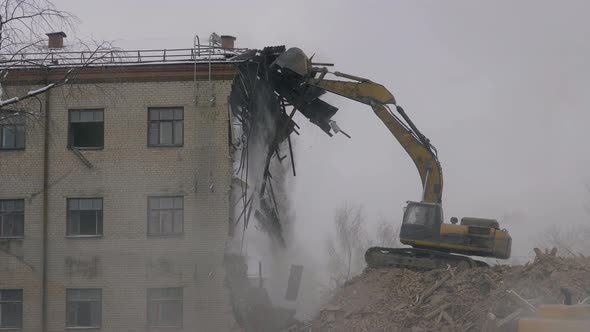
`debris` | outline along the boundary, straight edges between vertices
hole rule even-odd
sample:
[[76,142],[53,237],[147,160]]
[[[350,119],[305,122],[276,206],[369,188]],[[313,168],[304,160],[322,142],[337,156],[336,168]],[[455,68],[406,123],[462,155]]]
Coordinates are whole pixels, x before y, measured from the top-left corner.
[[524,304],[524,308],[525,307],[530,311],[535,314],[537,310],[536,309],[532,304],[523,298],[517,293],[513,290],[509,290],[508,293],[514,297],[512,298],[514,298],[521,302],[520,303]]
[[493,313],[489,313],[486,315],[486,319],[482,328],[482,332],[495,332],[496,330],[496,318],[497,318]]
[[289,278],[288,280],[288,284],[285,297],[286,300],[296,300],[297,298],[299,289],[301,282],[303,267],[302,265],[291,265]]
[[502,319],[497,321],[496,326],[498,328],[499,328],[512,321],[516,319],[521,316],[522,316],[523,312],[523,310],[519,308],[515,311]]
[[454,326],[455,324],[453,320],[446,311],[443,310],[441,313],[442,317],[448,322],[450,326]]
[[590,302],[590,258],[564,258],[549,250],[547,254],[541,250],[542,256],[527,265],[480,267],[451,272],[446,269],[419,271],[398,268],[366,269],[363,274],[353,279],[338,291],[327,308],[336,309],[340,311],[321,311],[305,330],[292,330],[301,332],[316,331],[418,331],[513,332],[519,318],[530,316],[540,304],[562,304],[564,298],[561,289],[565,287],[571,290],[573,303]]
[[[252,205],[261,205],[255,212],[255,216],[262,229],[281,245],[285,246],[281,216],[272,186],[271,162],[276,155],[278,162],[282,162],[287,156],[282,156],[281,148],[288,148],[293,175],[296,175],[293,148],[290,135],[294,133],[298,134],[298,126],[293,119],[297,111],[332,137],[331,131],[338,130],[348,137],[336,124],[331,127],[332,117],[337,112],[337,108],[319,99],[326,92],[318,88],[302,84],[301,76],[305,75],[312,64],[300,49],[294,48],[286,50],[285,46],[274,46],[241,54],[237,69],[237,73],[233,82],[229,100],[232,122],[232,129],[236,129],[237,142],[232,146],[239,162],[236,173],[244,183],[254,182],[254,189],[249,193],[243,188],[243,212],[253,195],[258,196],[258,202],[254,201]],[[244,213],[237,219],[236,224],[241,220],[246,230],[251,213]]]
[[452,278],[454,279],[455,277],[454,270],[457,268],[454,268],[447,264],[447,269],[450,273]]
[[268,332],[275,331],[279,331],[293,324],[294,320],[295,310],[280,307],[273,305],[265,288],[253,286],[250,282],[247,275],[247,265],[243,256],[225,253],[224,257],[225,277],[225,283],[229,291],[230,301],[234,315],[238,324],[246,331]]
[[341,311],[342,309],[342,307],[341,306],[333,305],[327,305],[321,310],[324,311]]
[[496,283],[488,274],[484,274],[483,277],[488,281],[489,281],[490,284],[495,285]]
[[449,274],[445,276],[440,280],[437,280],[434,285],[422,293],[419,298],[417,302],[417,304],[419,304],[423,303],[425,299],[426,299],[431,295],[441,286],[453,275]]
[[451,307],[451,303],[447,303],[442,306],[427,314],[425,316],[426,319],[430,319],[437,315],[443,313],[441,312]]
[[405,303],[401,303],[397,305],[392,311],[399,311],[407,307],[408,305]]

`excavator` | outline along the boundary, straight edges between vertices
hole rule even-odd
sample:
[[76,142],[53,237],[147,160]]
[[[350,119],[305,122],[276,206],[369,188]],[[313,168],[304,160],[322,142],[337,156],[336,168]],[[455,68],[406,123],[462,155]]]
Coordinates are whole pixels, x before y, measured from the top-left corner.
[[[276,58],[269,67],[269,73],[276,93],[290,101],[294,108],[298,109],[313,122],[326,131],[330,129],[337,133],[341,130],[332,120],[327,121],[330,128],[326,128],[326,121],[336,112],[330,109],[331,105],[318,100],[320,95],[329,92],[358,102],[370,106],[375,114],[405,150],[415,164],[421,180],[422,198],[418,201],[408,201],[404,211],[401,227],[399,234],[401,243],[411,247],[399,248],[371,247],[366,251],[365,259],[369,267],[403,267],[424,270],[449,267],[471,267],[484,266],[488,264],[468,257],[473,256],[507,259],[511,253],[511,237],[506,229],[501,229],[497,219],[463,217],[460,221],[453,216],[448,223],[444,221],[442,203],[443,175],[436,149],[425,135],[421,133],[402,107],[398,105],[393,95],[382,85],[365,78],[339,72],[329,72],[326,66],[315,66],[300,48],[290,48]],[[328,79],[328,75],[334,76],[340,79]]]

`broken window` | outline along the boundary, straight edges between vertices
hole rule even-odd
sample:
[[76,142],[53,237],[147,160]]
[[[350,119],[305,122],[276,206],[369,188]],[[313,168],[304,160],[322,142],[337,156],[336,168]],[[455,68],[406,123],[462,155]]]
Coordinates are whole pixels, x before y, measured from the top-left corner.
[[173,108],[149,108],[148,111],[149,115],[148,146],[183,146],[183,107],[175,107]]
[[148,234],[153,235],[165,235],[182,234],[183,230],[183,197],[179,196],[174,197],[166,196],[161,197],[148,197]]
[[154,327],[182,327],[183,299],[183,288],[154,288],[147,290],[148,325]]
[[104,115],[102,109],[91,109],[87,110],[69,110],[69,137],[68,146],[75,148],[102,148],[104,145]]
[[98,236],[103,234],[103,213],[102,198],[70,198],[67,202],[68,213],[67,216],[67,236]]
[[98,328],[101,324],[101,316],[102,312],[101,307],[101,302],[102,293],[101,289],[66,289],[66,327],[91,327]]
[[0,200],[0,238],[22,238],[24,235],[24,199],[18,199],[14,200]]
[[0,329],[9,328],[21,328],[23,319],[23,293],[22,289],[0,289]]
[[22,114],[15,111],[10,111],[2,110],[0,113],[0,149],[25,149],[25,118]]

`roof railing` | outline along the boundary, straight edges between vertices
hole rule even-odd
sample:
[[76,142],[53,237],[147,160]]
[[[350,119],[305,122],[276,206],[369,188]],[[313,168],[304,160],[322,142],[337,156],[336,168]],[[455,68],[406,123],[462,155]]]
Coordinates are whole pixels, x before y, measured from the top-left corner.
[[234,62],[233,58],[249,50],[242,48],[229,49],[218,47],[212,47],[208,45],[198,45],[198,51],[196,48],[174,49],[121,50],[115,49],[91,51],[56,51],[23,53],[15,57],[14,54],[0,54],[0,68],[60,67],[82,66],[87,65],[93,66],[106,65],[154,64],[160,63],[229,62]]

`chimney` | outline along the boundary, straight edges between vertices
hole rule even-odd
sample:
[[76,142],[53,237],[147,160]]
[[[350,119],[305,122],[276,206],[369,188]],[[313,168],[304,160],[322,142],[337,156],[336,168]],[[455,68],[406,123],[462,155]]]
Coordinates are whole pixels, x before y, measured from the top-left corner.
[[234,48],[234,43],[236,39],[236,37],[228,35],[223,35],[219,38],[221,38],[221,47],[225,49],[230,49]]
[[68,36],[63,32],[54,32],[45,34],[49,37],[48,46],[49,49],[59,49],[63,48],[63,38]]

